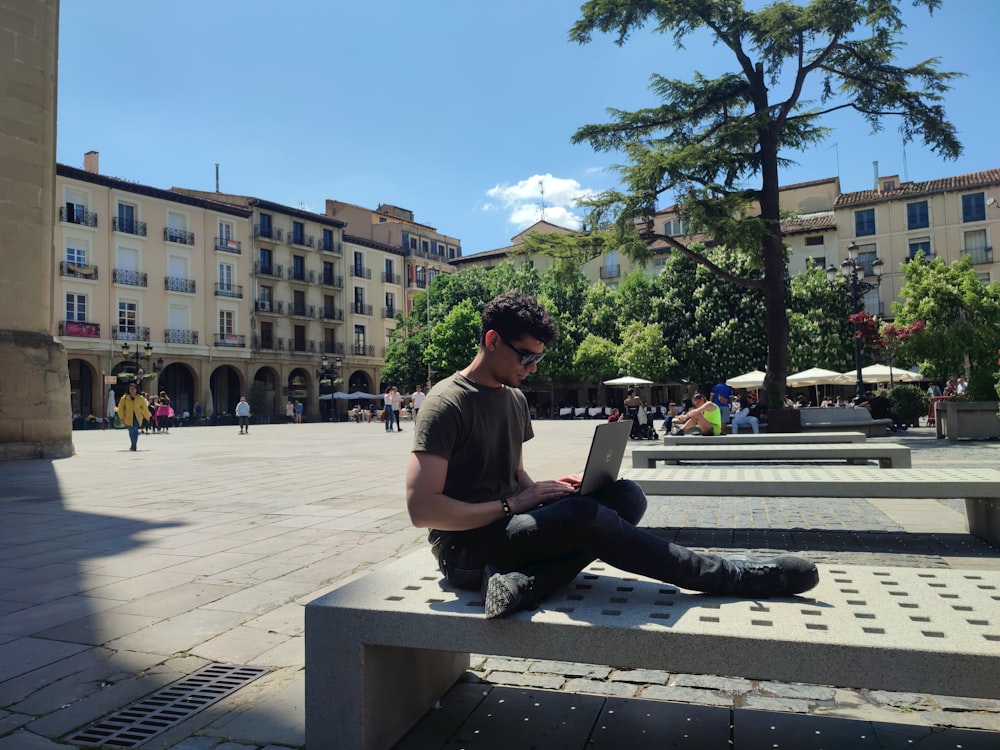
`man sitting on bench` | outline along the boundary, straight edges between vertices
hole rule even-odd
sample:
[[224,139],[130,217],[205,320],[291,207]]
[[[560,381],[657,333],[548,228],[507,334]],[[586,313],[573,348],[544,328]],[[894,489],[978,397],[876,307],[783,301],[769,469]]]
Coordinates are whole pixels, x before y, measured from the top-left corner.
[[717,404],[707,400],[701,393],[695,393],[692,399],[694,407],[676,420],[672,435],[721,435],[723,427],[722,422],[722,414]]
[[581,481],[579,474],[536,483],[523,466],[522,443],[534,437],[527,401],[519,386],[534,371],[558,332],[547,312],[534,298],[511,291],[490,301],[483,310],[478,351],[469,366],[437,383],[428,394],[418,419],[406,480],[407,509],[414,526],[431,529],[429,538],[443,576],[454,587],[482,590],[487,618],[499,617],[537,606],[548,595],[571,582],[580,571],[596,559],[630,572],[708,594],[750,597],[791,596],[814,588],[820,576],[814,563],[791,554],[764,561],[699,554],[636,526],[646,510],[647,500],[637,483],[620,479],[591,495],[576,493]]

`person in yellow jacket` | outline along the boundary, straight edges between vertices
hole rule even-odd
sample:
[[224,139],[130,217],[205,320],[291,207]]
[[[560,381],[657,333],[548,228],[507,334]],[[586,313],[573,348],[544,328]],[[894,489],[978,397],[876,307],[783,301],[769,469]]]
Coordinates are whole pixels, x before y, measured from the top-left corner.
[[140,427],[144,420],[150,420],[150,413],[147,401],[143,395],[138,392],[137,383],[131,382],[128,386],[128,391],[120,400],[117,408],[117,412],[121,422],[127,427],[131,442],[130,451],[136,451]]

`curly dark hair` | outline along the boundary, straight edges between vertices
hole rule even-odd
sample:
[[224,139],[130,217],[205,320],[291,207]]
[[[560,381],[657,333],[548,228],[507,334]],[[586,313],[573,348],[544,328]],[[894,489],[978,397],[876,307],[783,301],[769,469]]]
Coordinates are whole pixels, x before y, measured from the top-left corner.
[[490,330],[495,330],[506,341],[515,341],[528,334],[546,345],[554,341],[558,334],[558,329],[546,310],[534,297],[518,292],[511,291],[500,295],[489,301],[483,310],[480,338],[480,345],[485,345],[485,335]]

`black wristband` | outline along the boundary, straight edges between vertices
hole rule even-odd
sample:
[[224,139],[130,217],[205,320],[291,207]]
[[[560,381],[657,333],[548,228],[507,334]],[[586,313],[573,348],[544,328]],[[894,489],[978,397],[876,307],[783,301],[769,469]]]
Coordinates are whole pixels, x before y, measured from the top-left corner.
[[506,497],[502,497],[500,500],[505,517],[509,520],[514,515],[511,508],[508,500]]

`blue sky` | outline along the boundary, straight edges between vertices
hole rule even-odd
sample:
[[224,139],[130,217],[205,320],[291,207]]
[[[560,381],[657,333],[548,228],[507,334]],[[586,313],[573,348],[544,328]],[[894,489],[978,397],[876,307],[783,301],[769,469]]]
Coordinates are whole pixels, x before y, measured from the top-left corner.
[[[579,16],[580,0],[505,0],[498,2],[443,0],[175,0],[160,2],[62,0],[61,5],[57,160],[81,168],[86,150],[101,152],[101,173],[163,188],[215,189],[215,163],[220,164],[220,190],[256,196],[322,213],[327,197],[370,207],[386,202],[413,210],[417,220],[461,240],[465,255],[506,246],[512,236],[541,217],[544,184],[544,217],[555,224],[578,226],[581,213],[572,206],[575,196],[616,186],[619,155],[599,153],[569,140],[579,126],[608,121],[607,108],[632,110],[657,104],[647,85],[652,72],[688,81],[696,69],[709,76],[734,68],[729,51],[693,40],[679,53],[668,36],[639,31],[623,48],[600,34],[584,47],[568,42],[568,31]],[[965,73],[948,94],[946,107],[966,150],[958,161],[945,161],[913,142],[904,150],[891,117],[874,137],[857,115],[837,114],[824,122],[835,130],[826,143],[793,158],[800,163],[781,172],[783,185],[839,175],[845,192],[872,187],[876,159],[879,173],[919,181],[1000,167],[997,92],[1000,76],[994,56],[1000,9],[996,0],[949,0],[932,16],[902,0],[908,25],[898,59],[908,64],[936,55],[942,69]]]

